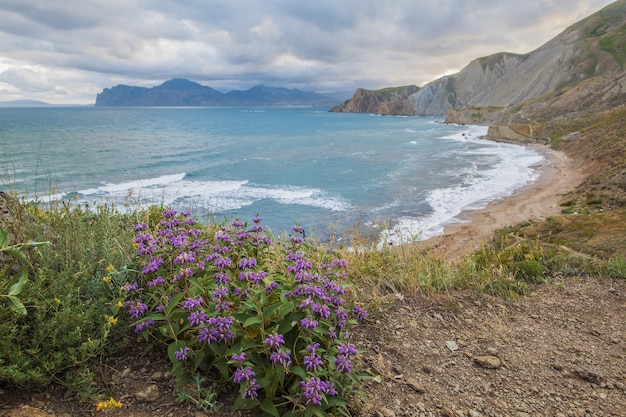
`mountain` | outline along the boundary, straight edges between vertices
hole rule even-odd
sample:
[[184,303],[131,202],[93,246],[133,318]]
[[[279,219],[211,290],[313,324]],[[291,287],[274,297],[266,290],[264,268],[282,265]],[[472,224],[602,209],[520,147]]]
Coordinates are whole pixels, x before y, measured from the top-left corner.
[[25,99],[23,100],[0,101],[0,107],[38,107],[53,106],[50,104],[42,101]]
[[285,105],[326,105],[337,102],[335,97],[301,90],[259,85],[247,90],[233,90],[227,93],[222,93],[211,88],[186,79],[175,78],[151,88],[118,85],[111,88],[105,88],[96,98],[95,106],[214,106],[262,106]]
[[[524,55],[503,52],[476,59],[456,74],[440,78],[427,84],[409,97],[389,97],[386,108],[401,107],[404,111],[400,113],[424,116],[437,116],[452,115],[452,121],[476,122],[483,119],[483,108],[496,120],[495,112],[538,98],[549,98],[564,111],[580,111],[601,110],[626,101],[626,69],[626,0],[619,0],[568,28],[560,34],[536,50]],[[357,103],[368,103],[361,91],[357,91],[354,97],[342,106],[362,112],[370,112],[371,108]],[[558,100],[562,94],[571,97],[566,101]]]
[[378,90],[366,90],[359,87],[352,98],[335,107],[330,110],[332,112],[362,112],[389,115],[414,115],[413,109],[407,99],[411,95],[419,91],[419,87],[413,85],[408,86],[395,87]]

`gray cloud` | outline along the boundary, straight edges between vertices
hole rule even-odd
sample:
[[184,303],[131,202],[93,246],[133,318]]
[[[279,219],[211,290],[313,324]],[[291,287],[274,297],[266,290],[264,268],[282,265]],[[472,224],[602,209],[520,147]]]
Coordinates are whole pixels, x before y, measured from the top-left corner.
[[357,87],[375,88],[412,83],[423,84],[444,74],[459,70],[474,58],[501,51],[524,53],[535,49],[571,24],[609,4],[611,0],[536,0],[530,3],[511,0],[395,0],[387,2],[368,0],[322,0],[303,2],[288,0],[190,0],[182,2],[175,0],[4,0],[0,5],[0,100],[29,98],[61,103],[91,103],[102,89],[120,83],[151,86],[173,77],[185,77],[219,89],[246,88],[259,83],[304,88],[318,91],[351,90]]

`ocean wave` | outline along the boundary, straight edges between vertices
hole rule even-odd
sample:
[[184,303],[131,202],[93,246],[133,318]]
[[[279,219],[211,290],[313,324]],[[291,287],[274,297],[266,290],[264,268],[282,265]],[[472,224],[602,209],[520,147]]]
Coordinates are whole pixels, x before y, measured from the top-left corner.
[[[385,243],[400,244],[418,240],[425,240],[442,233],[446,225],[462,221],[458,217],[463,211],[480,209],[485,207],[491,202],[511,194],[522,187],[534,181],[538,178],[539,173],[536,167],[544,158],[534,151],[518,145],[504,144],[493,142],[492,146],[472,151],[479,153],[492,154],[500,160],[491,169],[477,170],[475,164],[464,174],[462,182],[454,187],[434,189],[427,194],[426,201],[432,210],[430,214],[421,218],[415,217],[400,218],[394,227],[383,232],[381,241]],[[472,130],[472,137],[476,134],[479,130]]]
[[71,199],[80,204],[95,202],[113,203],[120,206],[129,201],[133,202],[133,206],[145,207],[153,204],[185,208],[199,207],[206,211],[215,213],[242,208],[251,205],[260,200],[267,199],[286,205],[303,205],[335,211],[343,211],[351,209],[349,203],[320,189],[286,185],[274,186],[267,186],[256,184],[250,184],[248,180],[232,181],[200,180],[189,178],[186,173],[180,173],[113,184],[104,184],[100,186],[70,192],[58,193],[41,198],[32,198],[31,200],[47,202]]

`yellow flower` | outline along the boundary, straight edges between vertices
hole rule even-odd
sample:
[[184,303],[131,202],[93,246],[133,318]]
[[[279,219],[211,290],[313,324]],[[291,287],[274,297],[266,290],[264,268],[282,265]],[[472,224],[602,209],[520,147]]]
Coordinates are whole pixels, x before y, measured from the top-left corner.
[[119,408],[123,407],[121,402],[116,400],[112,397],[110,397],[110,399],[106,401],[100,402],[97,405],[97,411],[105,411],[106,409],[115,408]]
[[117,317],[105,315],[107,322],[113,325],[115,325],[117,323],[118,319]]
[[117,307],[122,308],[124,305],[122,301],[120,300],[119,302],[118,300]]
[[114,271],[115,269],[115,267],[111,265],[107,266],[106,270],[109,272]]
[[111,281],[111,277],[109,276],[105,276],[101,279],[106,283],[109,283]]

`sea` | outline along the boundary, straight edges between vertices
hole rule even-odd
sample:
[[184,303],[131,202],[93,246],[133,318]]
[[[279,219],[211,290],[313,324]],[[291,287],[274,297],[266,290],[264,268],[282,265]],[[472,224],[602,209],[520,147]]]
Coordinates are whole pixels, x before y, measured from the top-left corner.
[[258,215],[275,235],[287,234],[295,223],[302,226],[307,234],[321,239],[341,239],[345,231],[356,229],[378,230],[391,244],[426,239],[441,233],[446,225],[460,221],[462,211],[479,209],[536,180],[544,157],[529,148],[482,139],[487,127],[445,124],[442,118],[381,116],[369,114],[330,113],[327,108],[303,107],[206,107],[200,108],[72,107],[0,108],[1,187],[28,201],[39,202],[45,207],[51,203],[92,206],[96,203],[114,205],[121,211],[156,205],[191,211],[197,220],[248,220]]

